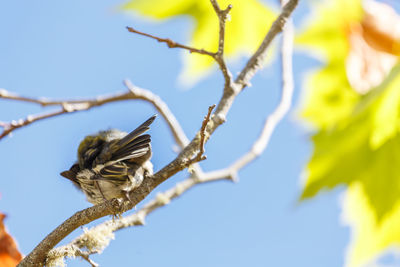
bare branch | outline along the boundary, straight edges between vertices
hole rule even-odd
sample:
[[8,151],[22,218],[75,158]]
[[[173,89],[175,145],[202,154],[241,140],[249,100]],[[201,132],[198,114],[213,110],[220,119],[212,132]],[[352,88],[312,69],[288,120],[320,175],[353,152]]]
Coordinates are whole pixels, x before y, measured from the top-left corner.
[[258,69],[262,67],[262,64],[265,57],[267,49],[272,41],[278,33],[282,31],[287,19],[288,19],[294,9],[298,5],[298,0],[289,0],[283,8],[281,13],[278,17],[273,23],[262,43],[253,56],[250,58],[245,67],[240,73],[238,77],[236,78],[235,82],[241,85],[242,88],[246,87],[249,84],[250,80],[255,74]]
[[79,227],[97,219],[105,216],[120,213],[123,211],[123,206],[121,202],[115,198],[111,200],[105,202],[77,212],[72,216],[64,222],[48,235],[36,246],[34,250],[21,261],[18,266],[40,266],[44,265],[46,258],[47,254],[53,247],[74,230]]
[[[154,211],[170,203],[172,200],[177,198],[198,184],[211,182],[223,179],[223,177],[219,175],[218,179],[214,179],[209,174],[205,177],[200,179],[192,177],[178,183],[172,188],[162,193],[158,193],[156,197],[135,213],[131,215],[114,220],[110,220],[93,227],[78,237],[69,244],[52,249],[49,255],[63,255],[62,251],[73,251],[69,254],[75,255],[74,251],[82,249],[88,249],[87,253],[89,254],[102,252],[97,247],[93,248],[88,248],[88,243],[97,243],[96,238],[104,238],[102,233],[104,228],[111,232],[112,232],[129,227],[144,225],[145,223],[145,218]],[[91,233],[97,233],[88,235],[89,231]],[[69,256],[68,254],[63,256]]]
[[218,50],[215,54],[214,58],[218,64],[222,73],[224,77],[225,83],[225,87],[229,87],[231,83],[233,83],[232,75],[228,68],[224,59],[225,34],[225,31],[226,21],[230,11],[232,9],[232,5],[228,5],[226,9],[222,10],[220,8],[216,0],[210,0],[213,7],[218,17],[219,21],[219,35]]
[[208,112],[206,116],[204,118],[200,131],[199,130],[200,138],[199,147],[197,155],[190,160],[192,163],[190,163],[190,166],[193,162],[194,163],[199,162],[206,159],[207,158],[204,154],[205,150],[204,145],[205,147],[205,143],[208,138],[206,131],[208,123],[209,123],[212,112],[216,105],[214,104],[208,108]]
[[204,148],[205,140],[209,138],[206,135],[206,129],[211,116],[212,112],[216,105],[214,104],[208,108],[208,112],[206,116],[204,118],[200,132],[200,137],[201,135],[200,142],[200,154],[204,154]]
[[[290,107],[293,91],[292,56],[292,51],[293,29],[290,21],[283,32],[282,51],[282,94],[280,102],[275,110],[267,119],[265,123],[261,134],[254,144],[251,150],[230,166],[227,168],[202,174],[185,180],[177,184],[172,188],[163,193],[159,193],[156,198],[152,200],[141,209],[134,214],[118,220],[111,225],[110,221],[106,222],[95,227],[93,229],[105,227],[108,224],[112,231],[116,231],[120,229],[137,225],[143,225],[146,216],[157,209],[166,205],[172,200],[178,197],[193,187],[198,184],[219,181],[223,179],[229,179],[233,181],[237,181],[237,175],[238,171],[253,160],[260,155],[267,145],[271,135],[277,124],[286,114]],[[82,234],[72,242],[65,246],[70,247],[76,246],[80,248],[85,246],[84,238]],[[209,120],[207,115],[201,128],[200,133],[204,131],[203,135],[205,136],[205,121]],[[55,251],[64,249],[64,246],[54,249]],[[200,145],[205,141],[200,138]],[[211,106],[208,114],[211,114]]]
[[[78,212],[58,227],[51,233],[27,256],[23,260],[19,266],[41,266],[44,262],[49,251],[62,239],[78,227],[103,216],[119,213],[131,208],[142,200],[161,183],[173,175],[192,164],[191,159],[199,149],[207,140],[206,136],[210,136],[225,120],[226,116],[230,109],[236,96],[247,84],[259,67],[266,50],[272,40],[281,30],[287,19],[297,4],[298,0],[290,0],[288,4],[283,8],[283,12],[273,24],[265,39],[257,51],[240,74],[236,81],[225,86],[223,95],[213,115],[207,119],[208,121],[204,130],[199,131],[189,144],[187,144],[176,158],[163,168],[152,176],[146,177],[140,186],[130,193],[130,202],[122,203],[114,199]],[[268,118],[262,134],[253,147],[255,149],[252,153],[256,155],[254,158],[261,153],[259,148],[265,148],[269,140],[271,134],[277,123],[280,119],[287,111],[281,101],[276,111]],[[192,183],[211,181],[224,178],[213,175],[203,176],[202,179],[189,179],[185,181],[187,189],[193,186]],[[170,198],[160,195],[156,199],[157,204],[151,207],[155,208],[159,205],[165,205]],[[186,189],[180,182],[179,186],[171,191],[173,195],[182,193]],[[222,170],[221,172],[229,173],[229,171]]]
[[30,98],[17,95],[7,91],[7,90],[1,88],[0,91],[0,98],[14,100],[26,102],[29,102],[38,104],[42,105],[42,101],[39,99]]
[[2,122],[3,131],[0,135],[0,139],[2,139],[13,131],[17,129],[28,125],[34,122],[45,119],[63,114],[69,112],[64,109],[60,109],[62,110],[58,110],[42,114],[32,115],[27,116],[27,118],[16,121],[14,120],[9,123]]
[[[196,179],[190,178],[179,183],[165,192],[157,194],[156,198],[150,201],[142,208],[134,214],[115,220],[110,220],[100,224],[88,230],[83,234],[78,237],[69,244],[52,249],[49,255],[68,256],[63,254],[64,251],[71,251],[72,256],[75,250],[86,249],[88,253],[98,253],[102,251],[97,248],[92,248],[87,246],[88,243],[95,243],[97,242],[96,238],[103,238],[102,230],[107,229],[110,231],[114,232],[120,229],[140,225],[144,225],[146,216],[157,209],[166,205],[172,200],[176,198],[200,182]],[[86,233],[96,233],[89,235]]]
[[184,148],[189,142],[189,141],[184,132],[180,124],[169,108],[167,104],[157,95],[153,93],[149,90],[143,89],[133,85],[129,80],[125,80],[124,83],[133,96],[137,99],[144,100],[152,104],[165,120],[167,123],[173,135],[175,140],[180,147],[180,148]]
[[217,180],[223,178],[228,178],[233,180],[237,180],[238,172],[241,169],[263,153],[269,142],[271,136],[277,125],[283,118],[286,115],[290,108],[292,100],[294,86],[292,64],[293,38],[293,27],[291,19],[288,19],[283,32],[281,48],[282,82],[282,90],[280,102],[274,111],[266,119],[261,133],[249,151],[228,167],[224,169],[207,173],[204,174],[202,178],[207,181],[212,180]]
[[126,27],[128,30],[130,32],[145,36],[156,40],[160,42],[166,43],[169,48],[181,48],[187,50],[191,53],[196,53],[206,55],[213,57],[215,56],[215,54],[211,52],[207,51],[203,49],[199,49],[187,46],[176,42],[168,38],[162,38],[149,34],[142,32],[139,31],[131,27]]
[[232,8],[232,5],[228,5],[226,9],[222,10],[220,8],[216,0],[210,0],[213,7],[219,19],[219,27],[220,33],[218,50],[217,54],[218,53],[222,55],[224,52],[225,30],[225,25],[227,17],[229,13]]
[[148,90],[134,86],[130,81],[127,80],[123,82],[129,91],[112,95],[100,96],[91,99],[73,100],[49,100],[44,98],[40,99],[31,98],[19,96],[2,89],[0,92],[0,98],[15,100],[33,103],[43,106],[60,106],[59,110],[52,111],[48,113],[42,114],[29,115],[26,119],[21,119],[17,121],[8,122],[1,122],[0,127],[3,127],[3,131],[0,135],[0,140],[16,129],[21,128],[37,121],[64,114],[88,110],[94,107],[101,106],[105,104],[121,101],[132,100],[143,100],[152,104],[165,120],[169,127],[177,144],[182,148],[186,145],[189,141],[179,123],[164,101],[157,95]]
[[[86,242],[87,246],[91,248],[90,250],[83,251],[79,244],[59,247],[58,249],[54,249],[50,251],[46,259],[45,266],[65,266],[64,258],[68,257],[73,258],[80,257],[89,263],[93,267],[98,267],[99,265],[89,258],[91,254],[100,253],[101,251],[93,247],[87,243],[88,241],[94,244],[103,242],[103,240],[88,240],[87,235],[90,231],[86,231],[83,235],[79,236],[83,239],[80,241]],[[103,233],[99,233],[103,235],[99,238],[102,239],[107,238]]]
[[187,50],[191,53],[196,53],[211,56],[217,62],[224,77],[225,83],[225,87],[230,86],[233,82],[232,75],[228,68],[224,59],[224,54],[225,32],[225,26],[227,18],[229,13],[232,8],[232,5],[228,5],[226,9],[222,10],[219,6],[216,0],[210,0],[213,7],[218,17],[219,21],[219,35],[218,48],[217,52],[210,52],[206,50],[194,48],[189,46],[178,43],[168,38],[163,38],[159,37],[139,31],[131,27],[127,27],[128,31],[154,39],[160,42],[166,43],[169,48],[181,48]]

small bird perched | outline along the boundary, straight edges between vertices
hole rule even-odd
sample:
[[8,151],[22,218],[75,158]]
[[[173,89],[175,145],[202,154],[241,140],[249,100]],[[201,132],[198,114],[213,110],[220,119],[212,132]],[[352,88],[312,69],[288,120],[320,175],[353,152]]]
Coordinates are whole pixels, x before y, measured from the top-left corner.
[[141,135],[148,130],[150,125],[157,116],[154,115],[130,133],[129,134],[116,130],[101,131],[95,135],[87,136],[80,144],[78,150],[78,162],[72,165],[70,169],[60,173],[64,177],[72,181],[78,188],[84,192],[89,202],[93,204],[98,204],[113,198],[120,198],[130,201],[129,193],[140,185],[145,177],[152,174],[153,170],[150,160],[152,154],[150,145],[151,139],[149,134]]

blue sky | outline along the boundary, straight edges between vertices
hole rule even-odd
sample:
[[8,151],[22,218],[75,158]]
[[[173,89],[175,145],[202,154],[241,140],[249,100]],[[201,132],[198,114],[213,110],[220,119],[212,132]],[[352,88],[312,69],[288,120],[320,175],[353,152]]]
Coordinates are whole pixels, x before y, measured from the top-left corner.
[[[343,265],[345,252],[350,236],[349,229],[340,224],[340,201],[341,188],[319,195],[315,199],[298,204],[297,200],[301,190],[300,178],[312,151],[309,134],[298,120],[294,109],[278,127],[263,155],[240,172],[240,182],[235,184],[224,181],[199,186],[148,217],[146,226],[127,229],[116,233],[116,238],[102,254],[92,258],[102,266],[279,266],[331,267]],[[165,45],[127,32],[126,26],[133,26],[143,31],[185,42],[193,23],[187,18],[174,19],[162,24],[145,21],[115,11],[118,1],[43,1],[39,3],[32,1],[1,1],[0,7],[0,88],[31,97],[70,98],[89,97],[126,90],[121,81],[127,77],[136,85],[149,89],[163,98],[177,117],[189,138],[194,136],[209,105],[217,103],[221,95],[223,81],[220,73],[216,72],[189,90],[181,88],[176,81],[182,66],[182,51],[169,49]],[[85,112],[55,118],[33,124],[0,141],[1,178],[0,183],[0,210],[8,215],[6,223],[11,234],[17,239],[21,251],[26,254],[47,234],[73,213],[90,205],[68,180],[62,178],[59,174],[74,162],[78,144],[84,136],[103,129],[114,128],[130,131],[155,112],[150,105],[136,100],[111,104]],[[270,66],[260,71],[252,81],[252,86],[239,95],[227,118],[228,122],[219,128],[206,146],[207,161],[202,163],[204,170],[213,170],[227,166],[249,149],[260,130],[264,119],[277,103],[280,87],[280,67],[276,59]],[[153,145],[153,163],[157,171],[174,158],[173,140],[163,120],[158,117],[151,130]],[[45,111],[39,107],[31,104],[0,100],[0,120],[6,121]],[[304,75],[318,62],[297,52],[294,59],[296,89],[294,104],[297,107]],[[157,192],[166,190],[189,175],[184,171],[161,185],[143,203],[147,202]],[[307,9],[302,2],[295,15],[297,25],[307,13]],[[86,262],[77,259],[68,261],[69,266],[87,266]],[[83,232],[79,228],[62,243],[67,242]],[[240,70],[244,63],[245,58],[232,66],[234,71]]]

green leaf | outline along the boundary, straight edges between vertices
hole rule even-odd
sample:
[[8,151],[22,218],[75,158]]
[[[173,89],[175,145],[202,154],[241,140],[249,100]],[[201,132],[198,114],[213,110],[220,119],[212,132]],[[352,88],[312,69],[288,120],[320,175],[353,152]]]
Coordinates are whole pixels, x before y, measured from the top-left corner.
[[351,115],[343,119],[332,127],[320,130],[312,139],[315,147],[313,155],[307,167],[308,177],[301,198],[310,198],[325,188],[329,189],[341,184],[350,184],[358,181],[362,186],[367,198],[370,202],[378,222],[387,213],[391,211],[400,199],[400,137],[399,133],[400,119],[399,113],[400,103],[400,75],[400,66],[396,66],[380,87],[374,89],[360,100],[354,107]]
[[[376,258],[389,247],[400,243],[400,144],[400,64],[391,69],[391,64],[387,69],[390,73],[380,71],[388,66],[379,64],[388,62],[386,57],[365,42],[361,24],[363,13],[360,0],[337,0],[335,1],[321,1],[315,10],[317,14],[312,23],[297,39],[297,43],[311,48],[326,60],[326,65],[308,78],[305,87],[301,112],[302,116],[313,125],[316,132],[312,138],[314,149],[313,155],[307,166],[305,183],[301,199],[311,198],[320,192],[342,185],[347,188],[346,197],[343,202],[344,213],[347,221],[352,228],[352,240],[347,253],[346,267],[365,266]],[[351,86],[348,77],[358,78],[365,83],[377,73],[384,79],[379,86],[362,92]],[[379,14],[373,10],[378,20],[386,15]],[[369,21],[369,30],[374,29],[375,25]],[[378,38],[373,42],[381,44],[382,40]],[[353,61],[349,61],[349,55],[353,56]],[[353,79],[352,86],[357,86]],[[390,60],[396,61],[394,57]]]

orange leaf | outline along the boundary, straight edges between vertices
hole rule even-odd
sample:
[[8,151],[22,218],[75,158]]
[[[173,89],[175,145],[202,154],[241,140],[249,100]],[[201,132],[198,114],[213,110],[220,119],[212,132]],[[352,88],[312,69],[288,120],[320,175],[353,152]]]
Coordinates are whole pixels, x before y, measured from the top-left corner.
[[349,36],[350,50],[346,62],[346,71],[349,82],[356,91],[361,94],[365,94],[371,89],[381,84],[397,61],[397,56],[400,55],[400,16],[388,5],[370,0],[372,1],[366,1],[363,7],[365,12],[363,20],[350,26]]
[[21,261],[22,257],[21,253],[18,250],[16,243],[12,237],[8,234],[5,228],[3,221],[5,219],[6,215],[0,213],[0,267],[13,267],[15,266]]
[[374,49],[364,38],[364,28],[358,24],[351,26],[349,38],[350,48],[346,61],[346,72],[348,80],[353,89],[357,91],[360,94],[365,94],[371,89],[381,84],[397,61],[397,57],[385,52]]
[[362,22],[363,34],[364,38],[370,46],[379,51],[385,52],[394,55],[400,55],[400,18],[393,8],[386,4],[373,1],[367,1],[364,6],[365,16]]

